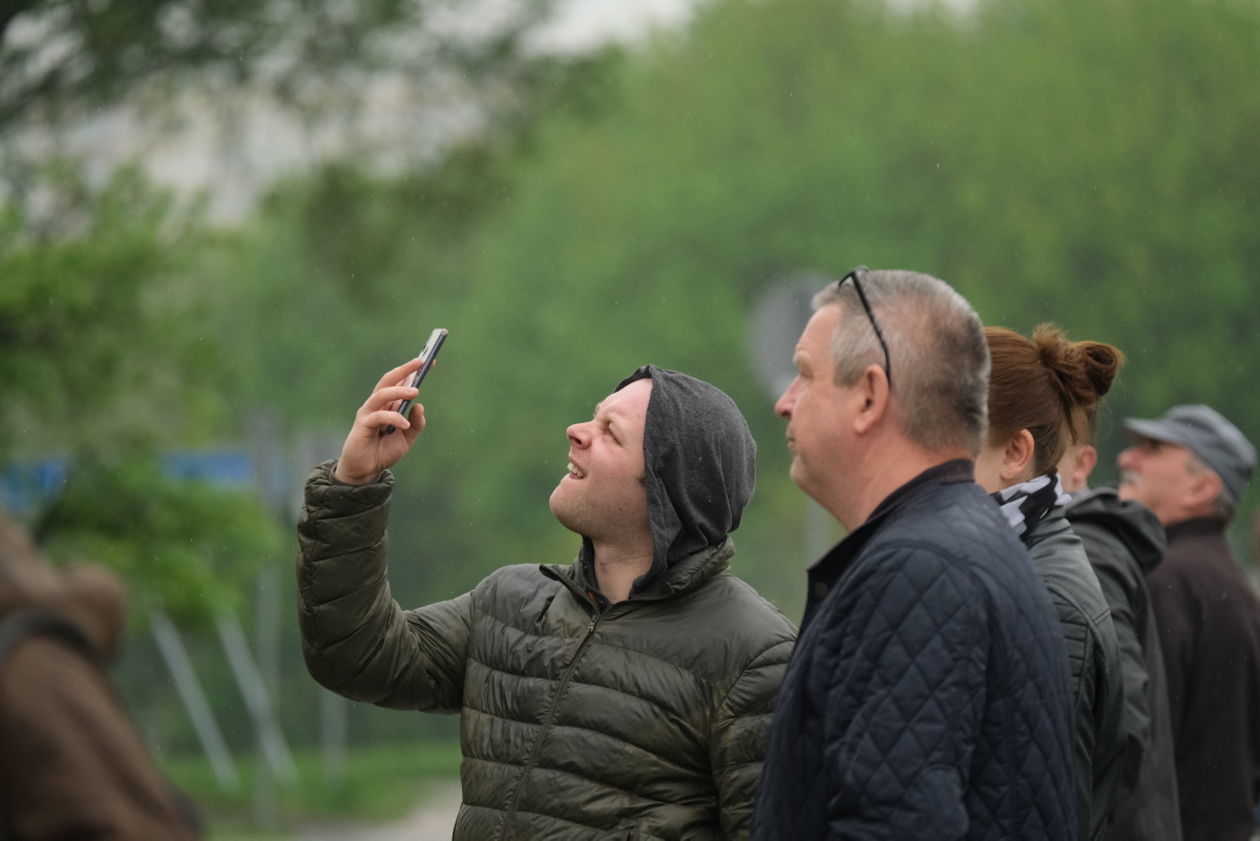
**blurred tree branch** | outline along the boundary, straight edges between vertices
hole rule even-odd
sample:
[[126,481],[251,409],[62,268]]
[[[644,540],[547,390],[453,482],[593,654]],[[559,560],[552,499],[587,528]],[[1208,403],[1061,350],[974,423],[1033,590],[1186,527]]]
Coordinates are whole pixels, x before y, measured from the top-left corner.
[[536,77],[525,68],[559,61],[527,49],[527,34],[549,16],[554,0],[518,0],[509,4],[455,3],[450,0],[312,0],[302,3],[282,0],[19,0],[0,4],[0,135],[18,126],[82,115],[144,92],[168,95],[175,86],[192,83],[219,91],[247,87],[268,91],[286,104],[305,109],[316,107],[330,88],[353,92],[371,75],[382,72],[400,73],[421,84],[442,84],[458,78],[494,97]]

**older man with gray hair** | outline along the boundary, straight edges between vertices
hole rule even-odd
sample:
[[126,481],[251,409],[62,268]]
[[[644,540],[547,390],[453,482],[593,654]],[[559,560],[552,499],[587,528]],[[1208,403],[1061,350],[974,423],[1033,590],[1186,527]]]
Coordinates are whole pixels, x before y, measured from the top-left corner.
[[1260,601],[1242,574],[1224,534],[1255,468],[1256,450],[1235,425],[1206,405],[1179,405],[1156,420],[1127,419],[1124,426],[1136,442],[1117,457],[1121,478],[1119,496],[1144,502],[1163,523],[1169,541],[1164,560],[1147,578],[1166,669],[1183,841],[1248,841],[1253,831],[1253,809],[1260,795]]
[[936,277],[905,271],[867,271],[861,267],[820,292],[793,357],[798,373],[775,407],[786,423],[792,478],[848,531],[848,536],[810,568],[806,612],[775,710],[754,825],[757,839],[1068,839],[1076,832],[1071,755],[1072,713],[1063,640],[1048,597],[1024,549],[989,497],[973,480],[973,461],[985,433],[989,355],[979,319],[964,298]]

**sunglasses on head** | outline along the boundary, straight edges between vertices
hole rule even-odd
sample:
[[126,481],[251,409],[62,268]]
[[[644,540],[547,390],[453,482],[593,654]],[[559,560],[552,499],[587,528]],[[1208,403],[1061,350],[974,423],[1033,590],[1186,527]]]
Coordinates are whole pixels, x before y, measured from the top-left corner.
[[851,280],[863,308],[881,346],[885,360],[884,370],[891,389],[891,367],[889,350],[881,330],[865,295],[860,282],[860,277],[869,271],[866,266],[857,266],[835,283],[839,289],[845,282]]

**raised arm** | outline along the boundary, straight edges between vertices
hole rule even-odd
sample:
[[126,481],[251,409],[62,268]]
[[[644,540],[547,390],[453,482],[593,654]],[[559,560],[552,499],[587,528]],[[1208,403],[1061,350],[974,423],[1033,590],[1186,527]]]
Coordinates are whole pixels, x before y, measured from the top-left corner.
[[348,486],[332,478],[332,462],[317,467],[307,485],[305,506],[298,525],[301,550],[298,563],[299,617],[305,659],[312,676],[326,687],[349,698],[390,707],[456,712],[460,705],[471,618],[471,594],[406,612],[392,598],[386,575],[386,525],[392,476],[385,474],[382,482],[364,486]]
[[[384,706],[452,712],[459,710],[471,618],[471,595],[405,613],[392,598],[387,579],[387,526],[393,478],[387,470],[408,452],[425,425],[423,407],[414,403],[407,419],[392,410],[400,400],[414,397],[418,391],[404,384],[421,363],[417,358],[386,373],[357,413],[339,460],[321,465],[310,475],[298,528],[300,548],[297,571],[299,588],[299,619],[308,670],[324,686],[347,697]],[[381,434],[391,424],[399,430],[393,434]]]

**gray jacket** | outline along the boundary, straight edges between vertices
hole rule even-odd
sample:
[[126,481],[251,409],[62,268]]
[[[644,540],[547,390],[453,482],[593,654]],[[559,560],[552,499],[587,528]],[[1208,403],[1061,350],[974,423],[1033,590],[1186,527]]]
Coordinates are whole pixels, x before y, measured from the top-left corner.
[[1075,715],[1074,742],[1079,828],[1081,841],[1107,839],[1110,814],[1115,807],[1126,766],[1126,745],[1122,727],[1124,699],[1123,672],[1117,635],[1100,584],[1088,561],[1083,544],[1070,528],[1062,507],[1056,506],[1022,535],[1035,568],[1049,592],[1064,635],[1068,656]]

